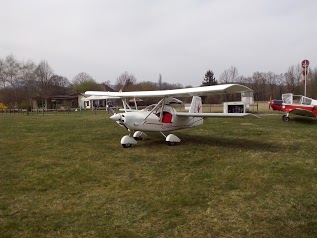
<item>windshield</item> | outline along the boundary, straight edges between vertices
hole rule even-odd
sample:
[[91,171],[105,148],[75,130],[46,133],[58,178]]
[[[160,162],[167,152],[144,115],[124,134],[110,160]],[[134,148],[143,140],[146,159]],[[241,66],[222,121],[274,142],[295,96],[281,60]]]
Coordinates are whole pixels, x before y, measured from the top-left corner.
[[143,109],[142,111],[152,111],[153,109],[157,104],[153,104],[151,105],[150,105]]

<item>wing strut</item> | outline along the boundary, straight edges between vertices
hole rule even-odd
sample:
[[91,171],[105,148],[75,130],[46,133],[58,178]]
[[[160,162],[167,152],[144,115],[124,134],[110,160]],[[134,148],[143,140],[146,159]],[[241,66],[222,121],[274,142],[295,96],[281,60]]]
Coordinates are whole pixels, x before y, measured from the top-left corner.
[[122,102],[124,109],[125,112],[127,112],[127,108],[128,109],[132,110],[128,103],[127,104],[126,98],[122,98]]
[[161,104],[162,104],[165,99],[166,98],[164,98],[160,100],[159,103],[156,104],[156,105],[149,113],[144,119],[145,121],[149,116],[149,115],[153,113],[160,105]]

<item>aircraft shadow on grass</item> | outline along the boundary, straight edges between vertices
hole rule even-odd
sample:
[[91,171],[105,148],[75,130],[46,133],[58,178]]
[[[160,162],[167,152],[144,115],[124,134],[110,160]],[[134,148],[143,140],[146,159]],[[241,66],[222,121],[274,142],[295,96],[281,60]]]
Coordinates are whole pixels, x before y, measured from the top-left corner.
[[[221,147],[235,149],[262,151],[276,152],[280,151],[280,147],[277,143],[273,142],[266,142],[253,140],[249,139],[239,138],[235,138],[221,137],[210,135],[187,135],[182,133],[182,143],[176,146],[182,146],[185,150],[187,146],[188,147],[193,147],[202,145],[206,145],[214,147]],[[152,148],[157,148],[159,144],[166,144],[158,137],[154,137],[148,138],[144,142],[140,142],[140,146],[142,143],[146,143],[146,146]]]
[[292,117],[292,120],[291,118],[290,122],[295,121],[293,122],[304,124],[317,125],[317,120],[314,118],[306,117],[302,117],[298,116],[296,117]]

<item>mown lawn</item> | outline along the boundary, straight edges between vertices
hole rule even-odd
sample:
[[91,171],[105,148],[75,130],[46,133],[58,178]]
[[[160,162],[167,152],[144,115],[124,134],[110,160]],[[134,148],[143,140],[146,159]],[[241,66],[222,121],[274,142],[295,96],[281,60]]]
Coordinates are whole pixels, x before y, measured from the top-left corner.
[[123,149],[119,141],[126,131],[108,118],[108,113],[78,112],[41,115],[0,115],[0,227],[1,237],[317,237],[317,119],[297,118],[287,123],[283,122],[280,116],[264,116],[259,119],[208,119],[201,127],[175,132],[183,141],[175,147],[167,147],[161,134],[149,133],[148,138],[131,148]]

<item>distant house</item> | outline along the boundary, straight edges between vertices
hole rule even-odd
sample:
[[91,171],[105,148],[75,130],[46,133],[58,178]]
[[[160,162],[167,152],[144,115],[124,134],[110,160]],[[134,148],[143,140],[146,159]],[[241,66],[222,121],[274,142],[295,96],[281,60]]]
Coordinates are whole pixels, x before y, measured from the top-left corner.
[[[78,96],[78,100],[79,108],[84,109],[106,109],[107,105],[116,106],[117,104],[117,99],[109,99],[108,97],[104,96],[85,96],[85,94],[79,94]],[[109,86],[105,84],[102,84],[102,91],[112,92],[116,91],[114,89]]]
[[33,97],[32,100],[32,108],[36,110],[37,109],[45,109],[43,110],[57,109],[66,110],[72,108],[78,108],[78,96],[77,94],[75,95],[57,95],[44,98],[40,97]]
[[107,105],[116,106],[117,104],[116,99],[114,98],[110,98],[106,96],[86,96],[83,94],[81,94],[78,96],[79,108],[84,109],[106,109]]
[[[116,99],[110,99],[106,97],[102,96],[87,96],[83,93],[77,93],[79,94],[67,95],[57,95],[44,98],[40,97],[32,97],[32,108],[36,110],[38,109],[51,110],[49,109],[67,110],[71,108],[88,109],[106,109],[106,106],[109,105],[116,106]],[[108,86],[109,85],[102,84],[102,90],[107,91],[114,92],[115,90]]]

